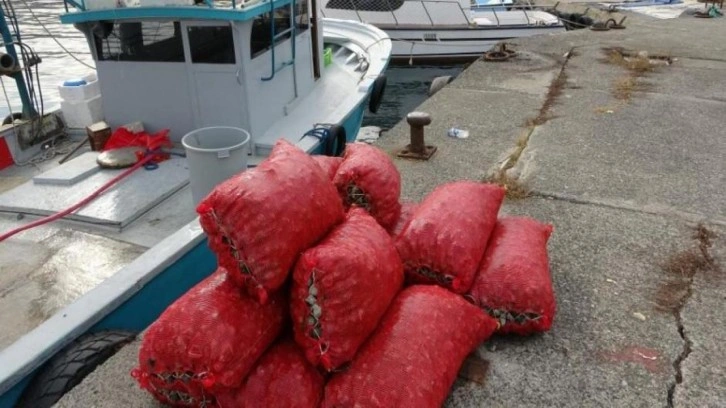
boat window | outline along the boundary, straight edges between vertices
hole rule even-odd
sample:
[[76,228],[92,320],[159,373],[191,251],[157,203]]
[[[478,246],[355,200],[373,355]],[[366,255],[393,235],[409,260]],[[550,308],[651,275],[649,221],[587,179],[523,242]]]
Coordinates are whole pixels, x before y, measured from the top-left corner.
[[[260,55],[272,47],[271,25],[274,24],[276,35],[290,28],[290,21],[289,8],[284,6],[274,11],[274,20],[269,12],[256,17],[252,24],[251,39],[251,55],[253,59]],[[292,36],[289,32],[284,35],[278,37],[275,43],[276,45]]]
[[188,28],[188,35],[192,62],[197,63],[220,64],[236,64],[233,35],[231,26],[194,26]]
[[405,0],[329,0],[325,7],[330,9],[356,10],[361,11],[382,11],[391,12],[401,8]]
[[105,61],[165,62],[185,62],[181,33],[181,28],[179,22],[136,22],[118,23],[100,22],[91,26],[91,30],[94,34],[98,60]]

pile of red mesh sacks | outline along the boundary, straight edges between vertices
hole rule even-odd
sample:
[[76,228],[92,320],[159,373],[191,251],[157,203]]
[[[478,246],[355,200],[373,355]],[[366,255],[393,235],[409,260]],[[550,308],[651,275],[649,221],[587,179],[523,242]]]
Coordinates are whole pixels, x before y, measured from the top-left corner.
[[216,271],[169,306],[145,333],[133,377],[160,402],[176,407],[312,407],[336,408],[399,407],[425,408],[442,406],[467,355],[496,332],[526,334],[548,331],[555,313],[555,304],[546,246],[553,227],[525,217],[507,217],[498,215],[505,191],[497,185],[462,180],[440,185],[420,202],[400,202],[401,178],[391,159],[379,149],[366,144],[348,144],[343,158],[312,157],[285,141],[279,141],[266,161],[219,184],[197,207],[201,223],[219,263]]

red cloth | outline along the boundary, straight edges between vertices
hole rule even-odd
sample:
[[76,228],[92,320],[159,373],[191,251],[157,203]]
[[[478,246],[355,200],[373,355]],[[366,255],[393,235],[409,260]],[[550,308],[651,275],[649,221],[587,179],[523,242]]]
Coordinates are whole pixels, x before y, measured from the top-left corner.
[[[114,131],[110,138],[104,143],[103,151],[129,147],[139,147],[145,149],[137,152],[137,156],[140,158],[146,154],[146,151],[152,151],[166,147],[172,147],[172,144],[168,137],[170,130],[165,129],[153,134],[149,134],[143,131],[135,134],[122,126]],[[152,161],[157,163],[168,159],[169,155],[162,153],[157,153]]]

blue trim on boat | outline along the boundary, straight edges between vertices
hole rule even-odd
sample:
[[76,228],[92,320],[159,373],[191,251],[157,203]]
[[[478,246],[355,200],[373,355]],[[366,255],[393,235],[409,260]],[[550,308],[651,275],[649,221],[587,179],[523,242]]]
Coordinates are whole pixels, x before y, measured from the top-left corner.
[[[245,8],[238,9],[201,7],[197,6],[133,7],[79,11],[61,15],[60,19],[63,24],[70,24],[96,21],[111,20],[167,19],[223,20],[228,21],[246,21],[268,12],[270,8],[270,0],[265,0]],[[276,8],[290,4],[293,0],[273,0],[273,7]]]
[[23,391],[30,381],[32,377],[38,372],[37,368],[32,374],[25,377],[24,379],[9,390],[1,395],[0,396],[0,408],[13,408]]
[[88,331],[90,333],[106,330],[127,330],[137,332],[141,332],[160,316],[167,307],[199,282],[213,273],[217,267],[217,262],[213,252],[209,249],[207,239],[205,239],[176,262],[147,284],[143,289],[112,312]]
[[364,115],[367,109],[370,96],[364,99],[363,102],[354,109],[345,120],[342,125],[345,129],[346,133],[346,138],[349,143],[355,141],[361,127]]

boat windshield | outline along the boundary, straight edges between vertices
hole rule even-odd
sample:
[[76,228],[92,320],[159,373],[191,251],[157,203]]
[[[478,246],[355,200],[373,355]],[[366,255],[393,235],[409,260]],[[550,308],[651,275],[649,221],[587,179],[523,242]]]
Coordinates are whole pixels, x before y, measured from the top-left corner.
[[326,4],[326,8],[332,9],[356,10],[361,11],[393,11],[398,9],[403,6],[405,0],[331,0]]

